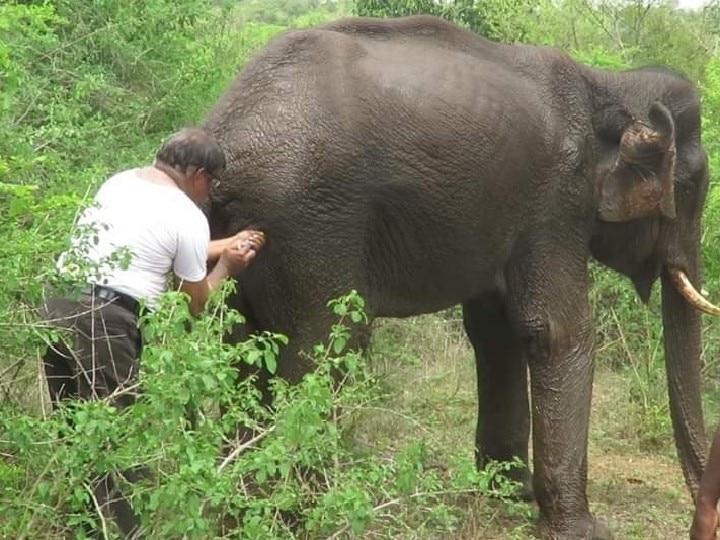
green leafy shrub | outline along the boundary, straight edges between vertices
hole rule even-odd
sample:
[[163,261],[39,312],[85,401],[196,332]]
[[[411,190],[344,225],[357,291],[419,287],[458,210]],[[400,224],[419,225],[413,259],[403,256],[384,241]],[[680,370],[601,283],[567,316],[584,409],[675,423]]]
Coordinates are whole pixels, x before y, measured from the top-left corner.
[[[351,324],[363,321],[362,300],[354,292],[331,305],[340,316],[326,344],[316,347],[316,369],[294,387],[280,380],[273,381],[273,411],[264,408],[252,379],[237,380],[236,362],[248,362],[252,352],[261,350],[265,367],[275,366],[275,354],[286,340],[281,336],[265,336],[278,347],[256,349],[257,339],[236,345],[223,341],[232,325],[242,322],[241,315],[225,307],[223,294],[214,295],[212,310],[194,322],[182,294],[168,292],[157,312],[145,317],[144,333],[147,343],[143,353],[140,380],[142,393],[136,404],[119,411],[104,401],[70,403],[44,418],[11,409],[4,413],[0,430],[2,502],[6,517],[0,520],[0,536],[48,538],[81,534],[83,525],[96,525],[112,534],[114,524],[98,520],[90,487],[94,475],[142,470],[141,480],[133,484],[121,481],[122,489],[139,511],[149,538],[298,537],[372,531],[391,536],[396,529],[421,518],[440,530],[451,530],[457,521],[456,511],[443,498],[473,492],[508,496],[514,489],[500,474],[515,464],[492,464],[478,473],[468,458],[451,478],[432,466],[432,451],[421,441],[412,442],[395,456],[360,455],[343,441],[344,427],[365,405],[378,399],[376,383],[361,354],[343,348]],[[398,506],[391,518],[380,510]],[[341,370],[342,384],[333,375]]]

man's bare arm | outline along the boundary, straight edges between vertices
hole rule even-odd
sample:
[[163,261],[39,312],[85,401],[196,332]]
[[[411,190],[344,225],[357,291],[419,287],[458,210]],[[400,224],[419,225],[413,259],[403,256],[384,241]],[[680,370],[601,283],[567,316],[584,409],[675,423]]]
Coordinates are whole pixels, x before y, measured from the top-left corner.
[[265,241],[264,234],[259,237],[255,236],[251,242],[250,235],[244,235],[248,237],[239,244],[235,244],[235,247],[226,247],[222,251],[218,261],[205,279],[195,282],[182,280],[179,289],[190,296],[190,312],[195,316],[199,315],[204,308],[211,291],[217,289],[224,280],[238,273],[248,266],[262,247]]
[[717,504],[720,499],[720,427],[715,433],[711,446],[710,454],[701,480],[697,497],[693,522],[690,534],[691,540],[714,540],[716,536],[716,531],[718,524]]

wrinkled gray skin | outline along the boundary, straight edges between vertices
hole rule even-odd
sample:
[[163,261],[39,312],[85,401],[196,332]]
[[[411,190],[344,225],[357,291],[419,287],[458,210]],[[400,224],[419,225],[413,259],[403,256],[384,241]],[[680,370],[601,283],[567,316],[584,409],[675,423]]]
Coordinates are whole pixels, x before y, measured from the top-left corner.
[[[702,470],[705,450],[699,381],[700,317],[670,285],[667,268],[680,268],[699,286],[699,220],[708,185],[707,158],[701,145],[699,100],[693,85],[673,73],[647,69],[618,73],[589,69],[555,49],[492,43],[436,18],[417,17],[387,21],[351,19],[279,36],[246,66],[205,121],[227,151],[229,162],[222,187],[212,194],[210,213],[213,236],[225,236],[252,225],[267,232],[268,244],[241,278],[242,293],[234,300],[249,318],[249,329],[281,331],[293,338],[279,365],[280,375],[296,382],[310,367],[298,352],[326,339],[332,317],[325,302],[354,288],[367,298],[370,316],[397,317],[433,312],[462,302],[466,330],[476,352],[480,402],[476,436],[478,465],[489,459],[527,458],[531,418],[533,427],[534,474],[520,473],[520,479],[532,485],[540,510],[539,534],[552,539],[610,538],[609,532],[589,515],[586,493],[587,443],[593,369],[593,329],[588,306],[588,260],[592,257],[631,278],[645,300],[655,279],[661,277],[666,354],[673,427],[686,479],[694,494]],[[532,399],[531,409],[526,385],[528,366]]]

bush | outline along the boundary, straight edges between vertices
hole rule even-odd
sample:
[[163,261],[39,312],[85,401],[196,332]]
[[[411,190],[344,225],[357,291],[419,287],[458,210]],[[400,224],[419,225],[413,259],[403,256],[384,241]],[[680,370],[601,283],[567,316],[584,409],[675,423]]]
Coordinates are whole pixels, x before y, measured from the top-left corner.
[[[272,369],[284,337],[267,335],[231,346],[222,339],[243,318],[225,306],[223,293],[214,296],[212,310],[194,322],[182,294],[168,293],[158,311],[146,317],[144,331],[147,342],[143,355],[140,382],[143,392],[135,405],[119,411],[105,401],[70,403],[43,419],[9,407],[2,418],[0,485],[0,503],[6,511],[0,522],[1,537],[54,538],[80,534],[86,524],[112,531],[114,524],[97,520],[91,486],[93,476],[131,470],[143,479],[134,484],[122,482],[122,488],[142,516],[148,537],[212,538],[239,535],[243,538],[294,537],[373,531],[388,537],[419,519],[445,531],[455,523],[455,511],[442,498],[469,492],[511,494],[513,487],[509,482],[491,483],[512,464],[493,464],[479,474],[470,459],[457,465],[457,474],[450,478],[429,467],[432,451],[421,441],[412,442],[393,458],[360,455],[343,443],[344,425],[378,397],[375,381],[360,354],[344,349],[349,323],[362,321],[362,300],[352,293],[332,305],[340,316],[326,344],[316,347],[316,369],[294,387],[277,379],[273,383],[273,411],[264,408],[251,379],[237,381],[236,362],[262,363]],[[380,511],[411,499],[412,503],[389,516]],[[332,372],[344,373],[339,385]]]

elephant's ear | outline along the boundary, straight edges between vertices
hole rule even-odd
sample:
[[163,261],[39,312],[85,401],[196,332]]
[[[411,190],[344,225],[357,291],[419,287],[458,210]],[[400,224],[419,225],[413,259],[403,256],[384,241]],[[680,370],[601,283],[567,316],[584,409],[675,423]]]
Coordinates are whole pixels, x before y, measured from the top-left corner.
[[674,125],[671,114],[665,106],[656,101],[651,107],[649,113],[649,124],[635,120],[625,127],[620,138],[619,150],[613,165],[601,181],[600,192],[599,216],[601,220],[612,222],[625,221],[659,214],[669,218],[675,218],[674,181],[675,156]]

